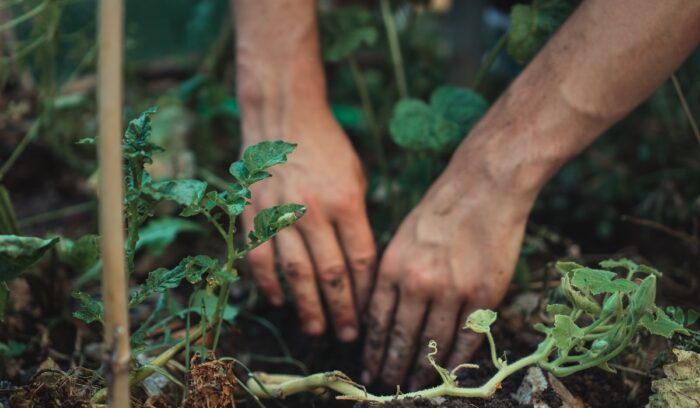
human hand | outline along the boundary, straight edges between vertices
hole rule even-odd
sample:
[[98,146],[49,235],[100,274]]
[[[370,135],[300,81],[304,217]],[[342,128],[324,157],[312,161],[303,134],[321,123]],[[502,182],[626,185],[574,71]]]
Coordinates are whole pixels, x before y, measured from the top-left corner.
[[482,150],[465,148],[459,155],[402,224],[383,256],[370,306],[364,357],[365,370],[362,380],[366,383],[378,378],[386,385],[401,385],[410,373],[409,387],[413,389],[426,386],[436,378],[436,372],[426,358],[429,340],[436,340],[438,345],[437,362],[451,368],[465,362],[481,343],[482,337],[461,329],[467,317],[475,308],[495,308],[504,297],[518,258],[525,225],[534,195],[509,194],[500,183],[493,181],[479,159]]
[[[323,295],[336,334],[342,342],[354,340],[358,333],[358,315],[356,306],[362,308],[367,302],[375,260],[375,247],[366,212],[364,198],[366,187],[361,165],[345,134],[327,109],[308,112],[302,109],[287,124],[271,133],[276,138],[298,143],[297,149],[283,168],[271,169],[272,179],[252,187],[254,211],[244,212],[243,223],[247,231],[253,228],[253,214],[265,208],[287,202],[303,203],[307,209],[305,216],[294,226],[281,231],[272,242],[264,244],[251,252],[248,257],[254,276],[262,293],[275,305],[283,305],[284,293],[275,272],[275,261],[280,264],[293,294],[304,331],[315,336],[325,332],[326,324],[321,301]],[[245,144],[257,143],[259,132],[244,124]]]

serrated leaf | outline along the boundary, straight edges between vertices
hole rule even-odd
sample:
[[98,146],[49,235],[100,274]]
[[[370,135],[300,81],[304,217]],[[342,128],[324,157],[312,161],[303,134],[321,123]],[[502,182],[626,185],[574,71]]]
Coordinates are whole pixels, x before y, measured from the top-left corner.
[[193,284],[199,282],[202,278],[203,274],[214,271],[220,267],[217,260],[203,255],[198,255],[185,258],[175,267],[171,269],[163,268],[159,268],[149,273],[146,282],[140,286],[132,296],[128,304],[132,306],[140,303],[150,296],[156,293],[163,293],[170,289],[178,287],[184,279]]
[[251,239],[255,242],[263,242],[268,240],[278,233],[282,229],[293,224],[302,217],[306,210],[304,206],[299,204],[285,204],[265,209],[256,214],[254,221],[254,229],[250,235]]
[[550,314],[551,315],[569,315],[571,314],[573,310],[568,305],[560,304],[550,304],[546,306],[546,312]]
[[104,324],[104,311],[102,302],[92,298],[92,297],[85,293],[81,292],[73,292],[72,297],[79,301],[79,309],[73,313],[74,317],[88,324],[98,321]]
[[207,183],[199,180],[189,179],[182,179],[178,180],[169,180],[153,182],[148,185],[148,187],[144,188],[144,192],[156,201],[169,200],[177,203],[183,206],[188,207],[198,205],[203,198],[207,187]]
[[234,271],[226,271],[223,269],[217,268],[209,273],[207,278],[207,282],[209,286],[217,287],[222,285],[225,283],[232,283],[236,282],[239,278],[238,274]]
[[555,318],[554,327],[552,331],[552,337],[557,348],[565,351],[569,350],[579,343],[583,337],[584,333],[583,329],[579,328],[575,323],[570,316],[562,315],[556,315]]
[[159,256],[163,254],[165,250],[176,238],[179,234],[187,232],[203,233],[207,230],[197,223],[179,218],[169,217],[165,217],[152,221],[139,231],[139,239],[137,245],[137,249],[144,247],[154,256]]
[[250,146],[243,152],[243,159],[232,163],[229,169],[230,174],[245,186],[249,186],[254,183],[269,177],[270,173],[264,170],[273,166],[287,162],[287,155],[293,151],[298,145],[282,141],[264,141]]
[[583,268],[584,266],[579,264],[575,262],[565,261],[558,261],[555,265],[555,269],[563,276],[568,274],[568,273],[572,272],[576,269]]
[[571,282],[573,285],[585,291],[590,291],[594,296],[603,293],[613,293],[617,292],[628,293],[637,289],[637,285],[629,280],[623,279],[614,279],[618,275],[608,271],[589,268],[580,268],[574,270]]
[[598,264],[603,268],[608,269],[623,268],[630,272],[636,272],[639,267],[638,264],[626,258],[615,259],[610,259],[602,261]]
[[33,237],[25,237],[14,235],[0,235],[0,281],[9,281],[15,278],[21,273],[33,265],[52,247],[58,242],[59,238],[44,239]]
[[469,315],[465,323],[464,327],[473,331],[477,333],[485,333],[490,331],[490,326],[496,321],[497,317],[497,313],[491,310],[487,309],[477,309]]
[[688,330],[683,327],[683,325],[673,320],[661,309],[655,306],[654,307],[651,312],[647,313],[640,319],[640,323],[649,333],[669,338],[675,333],[681,333],[679,334],[689,335]]
[[653,381],[651,388],[654,393],[649,400],[648,408],[697,408],[700,400],[700,354],[690,351],[673,349],[677,362],[666,365],[663,368],[666,378]]
[[[149,141],[152,134],[151,117],[158,109],[152,106],[140,114],[137,118],[130,121],[125,132],[123,140],[123,147],[124,155],[127,160],[131,159],[137,161],[137,167],[142,168],[143,163],[152,163],[152,154],[162,151],[163,149]],[[132,170],[127,166],[127,177]]]
[[524,64],[534,57],[560,25],[564,22],[577,6],[578,1],[560,0],[534,0],[531,5],[517,4],[511,9],[510,18],[511,22],[507,35],[507,53],[520,64]]
[[100,239],[99,235],[89,234],[81,237],[75,241],[66,238],[62,238],[56,247],[57,253],[60,261],[66,264],[78,273],[83,274],[94,266],[100,259]]
[[332,13],[328,14],[322,15],[320,22],[322,45],[324,59],[331,62],[336,62],[344,59],[350,56],[360,48],[365,45],[373,45],[376,41],[378,37],[377,29],[371,25],[371,15],[366,9],[358,7],[347,7],[349,8],[339,9]]

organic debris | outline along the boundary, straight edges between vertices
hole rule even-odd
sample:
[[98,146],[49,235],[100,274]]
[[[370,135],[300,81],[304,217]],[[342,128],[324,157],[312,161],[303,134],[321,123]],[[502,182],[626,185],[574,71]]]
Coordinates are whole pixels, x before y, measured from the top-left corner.
[[651,395],[647,408],[660,408],[664,407],[679,408],[697,408],[700,404],[700,354],[690,351],[674,349],[673,350],[678,362],[666,365],[662,368],[667,378],[656,380],[652,382],[652,389],[655,394]]
[[200,356],[197,352],[191,360],[191,366],[190,375],[188,381],[188,394],[182,406],[184,408],[235,408],[234,393],[235,395],[237,381],[234,375],[234,363],[231,361],[212,360],[203,362],[199,362]]

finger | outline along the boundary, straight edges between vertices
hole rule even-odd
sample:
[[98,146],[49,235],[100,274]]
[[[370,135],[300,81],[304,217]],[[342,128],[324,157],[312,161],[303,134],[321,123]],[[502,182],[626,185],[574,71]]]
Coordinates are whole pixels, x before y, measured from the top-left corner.
[[462,328],[469,314],[475,310],[473,307],[466,306],[460,316],[457,327],[459,328],[455,340],[450,356],[447,361],[447,368],[451,370],[461,364],[469,362],[469,361],[481,344],[484,338],[484,336],[467,329]]
[[[280,306],[284,303],[285,296],[275,271],[274,254],[272,242],[267,242],[252,250],[248,255],[247,259],[258,287],[263,294],[273,305]],[[242,220],[245,230],[251,230],[253,229],[252,215],[244,215]]]
[[417,356],[416,364],[411,377],[409,385],[411,390],[422,389],[437,379],[437,372],[428,360],[427,355],[433,351],[428,345],[432,339],[437,343],[437,352],[432,357],[438,365],[442,365],[446,359],[451,347],[459,311],[458,302],[442,299],[432,305],[429,312],[425,329],[421,338],[420,350]]
[[427,309],[427,302],[420,297],[408,296],[406,291],[402,291],[390,336],[381,376],[383,382],[387,385],[393,386],[402,384],[411,365],[415,351],[417,337],[421,328],[424,316]]
[[291,290],[294,295],[298,314],[303,326],[304,331],[312,335],[321,335],[325,330],[325,320],[311,260],[299,231],[292,227],[280,231],[275,239],[275,245],[282,268]]
[[362,203],[357,214],[351,217],[343,217],[337,220],[336,223],[339,238],[352,276],[357,310],[361,312],[365,310],[369,297],[374,272],[376,263],[376,250],[374,240],[372,233],[363,203]]
[[377,284],[371,298],[367,320],[367,333],[365,337],[365,342],[363,354],[363,362],[365,369],[361,376],[362,383],[369,384],[378,376],[384,354],[388,331],[390,327],[391,321],[397,297],[396,293],[396,289],[390,280],[382,277],[381,272]]
[[353,300],[352,287],[343,256],[333,228],[331,224],[319,220],[318,222],[306,223],[307,227],[303,231],[307,246],[310,250],[321,290],[329,310],[329,314],[337,336],[342,341],[353,341],[358,335],[358,322]]

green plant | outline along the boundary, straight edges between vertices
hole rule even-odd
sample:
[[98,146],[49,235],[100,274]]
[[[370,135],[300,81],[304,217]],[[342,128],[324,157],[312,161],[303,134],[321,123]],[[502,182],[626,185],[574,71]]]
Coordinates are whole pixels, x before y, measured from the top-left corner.
[[[131,374],[130,381],[133,385],[148,377],[198,338],[213,329],[213,341],[209,343],[212,350],[216,349],[223,319],[235,317],[235,311],[228,306],[229,285],[239,279],[234,262],[243,258],[253,249],[272,238],[282,229],[296,222],[306,211],[301,204],[284,204],[261,210],[254,218],[254,229],[248,233],[248,242],[238,249],[235,244],[236,220],[250,203],[251,195],[250,186],[271,176],[268,168],[286,162],[288,154],[295,149],[296,145],[280,141],[265,141],[249,147],[244,151],[242,159],[232,163],[228,170],[236,181],[229,182],[223,190],[210,189],[206,182],[192,179],[165,180],[153,181],[144,166],[152,161],[153,154],[163,150],[149,141],[151,134],[150,118],[156,109],[149,109],[130,123],[125,133],[123,145],[125,166],[125,216],[127,223],[126,259],[130,275],[134,268],[134,259],[138,245],[141,226],[154,212],[159,203],[169,201],[181,206],[180,217],[204,216],[225,242],[226,253],[224,263],[204,255],[187,256],[172,268],[157,268],[149,273],[145,283],[141,284],[128,299],[130,308],[137,305],[154,295],[161,296],[150,319],[140,325],[131,337],[132,347],[138,351],[146,348],[145,337],[157,328],[163,327],[163,321],[152,318],[166,312],[165,319],[182,318],[192,312],[199,313],[201,320],[201,326],[189,332],[185,339],[170,341],[166,338],[162,345],[169,348]],[[82,306],[74,315],[88,323],[102,320],[102,304],[81,292],[73,294]],[[196,287],[189,301],[191,306],[184,310],[168,307],[167,292],[182,285],[184,279]],[[99,403],[105,399],[105,389],[94,395],[93,401]],[[168,224],[174,224],[177,219],[168,218]],[[84,140],[88,144],[94,140]]]
[[[635,263],[627,259],[601,261],[599,269],[590,268],[571,262],[558,262],[555,267],[561,274],[561,291],[566,303],[550,304],[546,309],[550,319],[549,324],[538,324],[534,328],[544,334],[544,338],[533,353],[511,363],[499,356],[490,328],[497,318],[497,314],[490,310],[476,310],[466,319],[465,328],[487,336],[493,366],[498,370],[485,384],[475,388],[463,388],[457,384],[455,371],[462,368],[479,368],[472,364],[463,364],[451,371],[438,366],[433,357],[437,351],[437,344],[432,340],[429,345],[433,351],[426,356],[440,376],[443,383],[433,388],[409,393],[386,396],[374,396],[339,372],[321,373],[306,377],[258,375],[247,382],[249,387],[259,397],[284,396],[321,387],[330,388],[341,394],[338,398],[380,403],[410,398],[429,398],[443,396],[474,398],[489,397],[495,393],[504,379],[527,366],[536,365],[558,376],[565,376],[587,369],[596,367],[613,372],[607,362],[621,354],[637,335],[644,332],[669,338],[676,333],[688,335],[688,330],[670,317],[655,304],[657,280],[662,274],[653,268]],[[626,272],[622,277],[612,270],[623,268]]]

